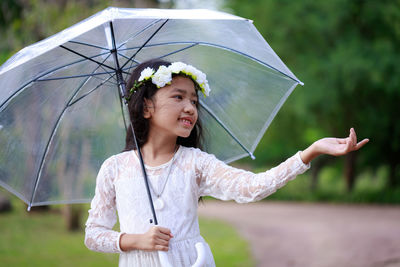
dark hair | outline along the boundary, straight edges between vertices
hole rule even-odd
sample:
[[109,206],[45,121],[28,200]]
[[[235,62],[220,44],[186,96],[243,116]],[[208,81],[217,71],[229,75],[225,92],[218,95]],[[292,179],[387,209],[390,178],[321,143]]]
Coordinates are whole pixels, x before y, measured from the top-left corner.
[[[141,84],[141,85],[135,92],[130,95],[128,103],[128,109],[139,147],[143,146],[147,142],[150,125],[148,119],[144,118],[144,99],[152,99],[158,90],[159,88],[150,81]],[[141,73],[145,68],[149,67],[157,70],[160,66],[164,66],[168,67],[171,63],[160,59],[151,59],[153,60],[146,61],[140,64],[133,70],[129,79],[126,85],[126,88],[129,94],[130,89],[134,86],[135,82],[139,79]],[[192,147],[201,148],[202,129],[199,117],[189,136],[185,138],[181,137],[177,137],[177,144],[188,147]],[[128,151],[136,148],[131,129],[129,125],[126,135],[125,147],[124,151]],[[195,88],[199,87],[195,82]],[[199,93],[197,89],[195,93]]]

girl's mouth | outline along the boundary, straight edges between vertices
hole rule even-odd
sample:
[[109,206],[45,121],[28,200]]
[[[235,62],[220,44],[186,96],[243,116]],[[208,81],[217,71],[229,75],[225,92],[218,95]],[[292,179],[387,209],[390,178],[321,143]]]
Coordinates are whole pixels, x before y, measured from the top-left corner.
[[187,117],[185,118],[180,118],[180,120],[183,124],[183,125],[187,127],[191,127],[193,124],[193,120],[191,118],[187,118]]

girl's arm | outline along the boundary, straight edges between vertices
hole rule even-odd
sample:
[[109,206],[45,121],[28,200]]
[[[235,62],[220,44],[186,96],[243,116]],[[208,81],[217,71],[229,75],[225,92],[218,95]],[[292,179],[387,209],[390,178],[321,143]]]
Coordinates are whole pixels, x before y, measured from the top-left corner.
[[197,150],[197,155],[194,156],[197,172],[197,183],[199,186],[198,196],[211,196],[223,200],[234,200],[239,203],[246,203],[260,200],[275,192],[278,189],[285,185],[288,181],[292,180],[298,175],[306,171],[311,165],[305,164],[300,157],[300,151],[291,157],[277,166],[267,171],[257,174],[230,166],[219,160],[213,155]]
[[96,181],[96,186],[95,195],[91,203],[91,207],[85,229],[85,244],[89,249],[100,252],[115,253],[120,253],[121,251],[119,244],[120,236],[123,234],[113,230],[112,229],[117,220],[115,197],[115,192],[113,184],[113,181],[115,177],[115,170],[116,166],[114,158],[110,158],[103,163],[98,174]]
[[169,241],[172,235],[169,229],[161,227],[155,226],[151,228],[145,234],[132,234],[120,233],[112,229],[117,220],[116,210],[115,193],[113,182],[116,175],[117,163],[112,157],[103,163],[98,174],[96,181],[96,188],[95,195],[92,201],[88,219],[86,223],[85,236],[85,244],[89,249],[100,252],[113,253],[119,253],[126,251],[138,249],[143,250],[168,250]]
[[288,181],[293,180],[296,176],[305,172],[310,166],[310,161],[320,154],[343,155],[351,151],[358,149],[368,142],[368,138],[357,144],[354,130],[352,129],[349,137],[344,139],[332,138],[326,138],[319,140],[302,152],[297,153],[276,167],[264,172],[256,174],[229,166],[215,158],[214,156],[198,150],[197,154],[194,159],[196,163],[196,167],[198,174],[199,196],[211,196],[223,200],[235,200],[236,202],[243,203],[257,201],[266,197],[285,185]]
[[357,143],[357,139],[355,130],[351,127],[349,136],[346,138],[324,138],[319,140],[315,142],[300,154],[302,161],[307,164],[316,157],[322,154],[326,154],[336,156],[340,156],[359,149],[367,143],[369,142],[369,139],[365,139]]

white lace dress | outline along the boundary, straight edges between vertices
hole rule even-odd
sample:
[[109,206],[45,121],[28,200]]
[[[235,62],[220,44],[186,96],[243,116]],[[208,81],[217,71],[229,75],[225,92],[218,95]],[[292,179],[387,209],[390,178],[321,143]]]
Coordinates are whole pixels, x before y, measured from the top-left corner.
[[[305,172],[310,166],[303,163],[300,157],[299,152],[278,166],[263,173],[256,174],[229,166],[217,159],[214,155],[208,154],[198,149],[180,146],[175,156],[174,160],[156,167],[146,166],[149,179],[156,192],[160,192],[165,182],[166,171],[172,162],[169,177],[161,196],[166,206],[156,212],[159,225],[169,228],[174,236],[170,241],[168,255],[169,259],[173,266],[191,266],[196,259],[195,243],[201,241],[206,244],[207,256],[206,266],[215,266],[212,254],[208,246],[200,235],[197,212],[199,196],[210,196],[223,200],[234,200],[240,203],[245,203],[260,200],[271,194],[301,173]],[[145,233],[153,224],[149,223],[152,216],[150,208],[138,157],[134,151],[129,151],[118,154],[107,159],[103,164],[98,174],[95,195],[92,201],[86,226],[85,244],[89,249],[101,252],[120,253],[119,266],[160,266],[157,252],[137,250],[126,252],[120,251],[119,240],[122,233]],[[117,220],[117,211],[120,224],[120,232],[112,230]]]

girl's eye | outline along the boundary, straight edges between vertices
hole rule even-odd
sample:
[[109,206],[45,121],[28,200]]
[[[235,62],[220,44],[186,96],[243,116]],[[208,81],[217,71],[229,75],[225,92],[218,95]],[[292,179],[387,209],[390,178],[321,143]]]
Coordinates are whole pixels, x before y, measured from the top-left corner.
[[194,105],[197,105],[197,100],[193,100],[190,102]]
[[180,99],[183,99],[181,95],[175,95],[174,98],[182,100]]

